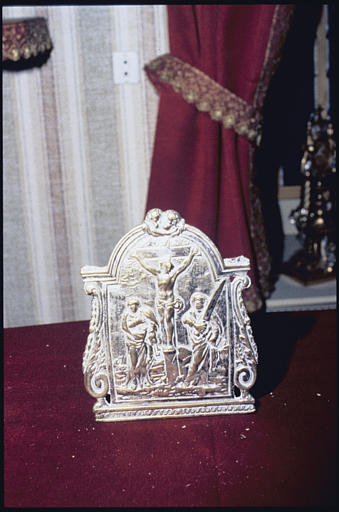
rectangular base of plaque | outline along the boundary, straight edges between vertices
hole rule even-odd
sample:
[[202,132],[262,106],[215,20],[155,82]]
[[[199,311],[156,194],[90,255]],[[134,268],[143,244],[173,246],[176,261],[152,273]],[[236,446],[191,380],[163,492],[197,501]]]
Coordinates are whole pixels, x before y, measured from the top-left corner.
[[200,399],[196,401],[190,401],[186,403],[175,402],[171,403],[166,402],[166,405],[160,403],[144,406],[140,405],[128,406],[124,404],[123,406],[101,404],[100,406],[96,405],[93,409],[96,421],[123,421],[139,419],[146,419],[180,417],[186,417],[199,416],[248,413],[255,412],[255,408],[254,399],[250,396],[244,401],[240,402],[236,400],[227,402],[221,401],[220,402]]

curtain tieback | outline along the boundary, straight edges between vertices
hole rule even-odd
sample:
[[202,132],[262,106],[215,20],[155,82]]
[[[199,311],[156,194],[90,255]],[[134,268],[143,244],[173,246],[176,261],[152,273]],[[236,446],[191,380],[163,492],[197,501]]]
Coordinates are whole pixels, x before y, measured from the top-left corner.
[[157,80],[167,83],[189,103],[194,104],[196,108],[200,111],[208,113],[212,119],[222,123],[226,129],[233,129],[239,136],[245,136],[250,142],[255,141],[258,146],[260,142],[261,126],[262,116],[258,110],[241,98],[216,82],[203,72],[178,58],[170,54],[165,54],[156,58],[146,65],[145,69],[151,81],[156,85]]

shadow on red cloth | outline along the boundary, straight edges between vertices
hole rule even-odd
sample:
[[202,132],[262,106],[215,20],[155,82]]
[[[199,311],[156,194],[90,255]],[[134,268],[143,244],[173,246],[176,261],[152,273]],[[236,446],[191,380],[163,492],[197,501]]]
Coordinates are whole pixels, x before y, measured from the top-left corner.
[[314,314],[310,313],[301,316],[297,316],[291,312],[283,312],[272,314],[262,310],[251,315],[251,322],[254,338],[258,348],[260,372],[258,374],[256,382],[250,393],[258,400],[257,407],[260,406],[259,398],[273,391],[283,380],[287,372],[289,364],[293,354],[295,345],[298,340],[310,332],[315,322]]

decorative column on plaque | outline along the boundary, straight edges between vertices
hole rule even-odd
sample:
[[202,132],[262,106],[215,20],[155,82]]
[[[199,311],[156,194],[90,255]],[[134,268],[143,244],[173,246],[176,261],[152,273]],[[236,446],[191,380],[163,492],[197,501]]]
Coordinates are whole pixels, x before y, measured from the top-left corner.
[[93,409],[97,421],[111,421],[172,416],[186,416],[253,412],[255,408],[254,399],[249,392],[256,380],[257,350],[242,295],[243,289],[250,286],[248,257],[223,259],[214,244],[199,230],[186,224],[184,219],[174,210],[151,209],[142,224],[133,229],[122,238],[113,251],[106,267],[85,266],[81,270],[85,292],[92,296],[92,314],[83,361],[84,383],[88,392],[97,399]]

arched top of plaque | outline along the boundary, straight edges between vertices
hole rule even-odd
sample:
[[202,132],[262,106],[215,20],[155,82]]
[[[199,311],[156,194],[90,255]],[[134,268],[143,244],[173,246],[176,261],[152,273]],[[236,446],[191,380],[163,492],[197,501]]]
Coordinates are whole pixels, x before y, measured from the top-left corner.
[[213,242],[200,230],[186,223],[179,213],[174,210],[169,210],[163,211],[157,208],[153,208],[147,213],[143,223],[129,231],[118,243],[114,249],[109,259],[107,266],[103,267],[86,266],[82,267],[81,272],[83,277],[117,278],[119,267],[129,247],[134,244],[137,240],[145,240],[154,238],[154,244],[159,247],[160,253],[162,247],[164,258],[169,252],[169,247],[171,244],[171,239],[182,239],[199,247],[211,264],[211,269],[215,278],[219,275],[237,270],[241,270],[248,271],[250,267],[249,259],[243,256],[223,259],[219,251]]
[[248,392],[256,380],[257,351],[241,291],[250,286],[249,259],[243,256],[223,259],[219,251],[209,238],[198,229],[187,224],[177,211],[152,209],[147,214],[142,224],[129,231],[116,245],[105,267],[84,266],[81,270],[85,292],[92,296],[92,312],[87,343],[83,358],[83,369],[86,390],[98,400],[94,407],[97,421],[108,421],[169,416],[183,416],[248,412],[254,412],[254,399]]

